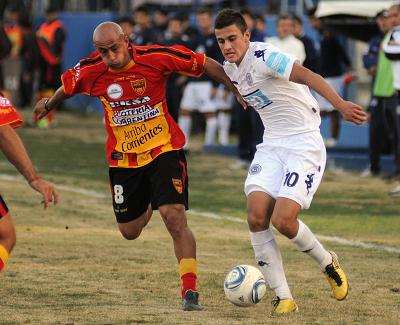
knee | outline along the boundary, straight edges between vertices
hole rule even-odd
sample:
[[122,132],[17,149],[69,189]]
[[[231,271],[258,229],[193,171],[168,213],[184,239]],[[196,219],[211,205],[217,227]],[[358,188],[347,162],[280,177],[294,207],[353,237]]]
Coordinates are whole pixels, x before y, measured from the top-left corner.
[[173,204],[175,205],[170,205],[158,208],[168,230],[173,237],[178,236],[183,232],[187,225],[187,222],[185,214],[184,205]]
[[259,211],[250,210],[249,212],[248,210],[248,219],[247,217],[248,224],[250,231],[254,232],[261,231],[267,229],[269,225],[267,221],[267,217],[264,213],[260,213]]
[[129,240],[133,240],[139,237],[141,233],[142,229],[135,228],[133,229],[128,229],[121,227],[119,228],[120,232],[125,239]]
[[280,215],[278,216],[273,216],[271,220],[272,223],[275,228],[282,234],[288,237],[292,237],[294,227],[297,227],[297,219],[290,218],[284,215]]

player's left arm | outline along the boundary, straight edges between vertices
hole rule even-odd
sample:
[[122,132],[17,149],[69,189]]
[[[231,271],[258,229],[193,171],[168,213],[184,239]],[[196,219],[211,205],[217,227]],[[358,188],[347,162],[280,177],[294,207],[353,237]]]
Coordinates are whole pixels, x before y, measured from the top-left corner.
[[206,59],[204,67],[204,71],[212,78],[220,83],[224,84],[226,88],[230,90],[235,96],[238,102],[246,109],[248,105],[241,95],[238,90],[233,84],[229,78],[226,74],[221,64],[209,57],[206,57]]
[[367,116],[363,109],[358,105],[350,101],[346,101],[338,95],[336,91],[326,82],[324,78],[308,69],[296,63],[295,63],[292,68],[289,80],[297,83],[306,85],[315,90],[319,94],[327,99],[343,116],[347,120],[356,124],[362,124],[366,122]]
[[37,102],[34,108],[34,115],[38,118],[40,119],[47,115],[50,111],[58,106],[66,99],[70,97],[66,94],[64,90],[64,86],[60,86],[57,90],[54,95],[50,98],[43,98]]
[[9,125],[0,126],[0,149],[6,157],[26,179],[31,187],[42,194],[43,198],[44,207],[47,208],[49,202],[54,202],[55,205],[58,201],[58,194],[53,184],[49,183],[38,176],[29,157],[21,139],[13,128]]

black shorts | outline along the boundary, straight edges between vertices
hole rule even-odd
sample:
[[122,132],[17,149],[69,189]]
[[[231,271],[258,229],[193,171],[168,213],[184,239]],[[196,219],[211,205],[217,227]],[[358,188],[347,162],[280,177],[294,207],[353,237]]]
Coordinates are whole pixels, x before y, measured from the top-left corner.
[[152,209],[155,210],[160,206],[166,204],[183,204],[188,210],[188,185],[187,164],[183,150],[166,152],[160,155],[150,163],[142,167],[134,168],[123,168],[113,167],[109,168],[109,173],[113,203],[114,211],[118,223],[125,223],[134,220],[143,214],[151,203]]
[[1,196],[0,194],[0,219],[8,214],[8,210],[9,211],[7,206],[5,202]]

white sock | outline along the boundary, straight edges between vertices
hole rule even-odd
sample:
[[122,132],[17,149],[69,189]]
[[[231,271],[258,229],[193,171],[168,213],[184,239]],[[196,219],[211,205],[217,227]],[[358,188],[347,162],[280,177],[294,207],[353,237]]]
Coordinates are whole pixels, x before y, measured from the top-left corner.
[[189,140],[192,124],[192,117],[189,115],[180,115],[178,121],[179,127],[181,128],[184,134],[186,139],[186,144],[185,142],[184,149],[190,148],[189,147]]
[[207,145],[214,144],[216,132],[217,130],[217,117],[215,116],[206,119],[205,139],[205,144]]
[[271,289],[275,291],[276,295],[282,299],[292,298],[290,290],[288,286],[283,267],[281,254],[271,229],[258,232],[250,232],[250,238],[255,254],[255,258],[259,268],[263,274]]
[[320,268],[324,271],[326,266],[332,262],[332,257],[330,253],[324,249],[322,245],[308,227],[308,226],[304,224],[301,220],[298,220],[299,224],[298,234],[291,240],[296,246],[298,250],[307,254],[315,260],[318,264]]
[[223,145],[228,145],[229,143],[229,132],[231,121],[231,117],[230,113],[224,112],[219,112],[217,117],[218,121],[218,139],[220,144]]

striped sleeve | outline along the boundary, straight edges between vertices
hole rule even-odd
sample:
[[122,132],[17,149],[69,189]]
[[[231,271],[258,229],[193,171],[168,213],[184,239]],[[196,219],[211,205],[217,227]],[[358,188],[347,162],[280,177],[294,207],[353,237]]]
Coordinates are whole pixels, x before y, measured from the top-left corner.
[[0,93],[0,126],[9,125],[10,125],[14,128],[20,127],[23,123],[23,119],[12,105],[9,100]]

